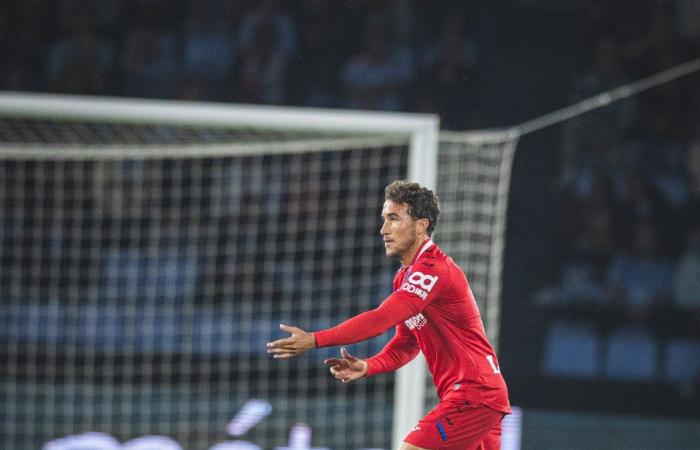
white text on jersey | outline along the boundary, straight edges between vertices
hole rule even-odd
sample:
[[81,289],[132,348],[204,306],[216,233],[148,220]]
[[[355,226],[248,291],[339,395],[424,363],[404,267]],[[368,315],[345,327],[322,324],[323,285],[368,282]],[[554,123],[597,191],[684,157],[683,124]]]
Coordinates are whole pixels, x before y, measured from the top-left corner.
[[420,313],[414,316],[413,316],[405,321],[405,325],[410,329],[419,329],[426,325],[427,323],[427,319],[422,315],[424,314]]
[[427,275],[420,272],[414,272],[408,277],[408,281],[402,284],[401,289],[407,292],[415,294],[423,300],[426,300],[428,294],[438,281],[438,276]]

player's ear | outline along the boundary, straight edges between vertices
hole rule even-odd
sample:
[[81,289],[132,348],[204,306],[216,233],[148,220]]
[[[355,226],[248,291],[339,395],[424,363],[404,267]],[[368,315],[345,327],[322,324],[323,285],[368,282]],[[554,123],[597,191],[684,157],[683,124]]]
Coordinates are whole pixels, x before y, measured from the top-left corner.
[[429,220],[426,218],[421,218],[417,220],[418,229],[419,233],[422,233],[427,234],[427,230],[429,225]]

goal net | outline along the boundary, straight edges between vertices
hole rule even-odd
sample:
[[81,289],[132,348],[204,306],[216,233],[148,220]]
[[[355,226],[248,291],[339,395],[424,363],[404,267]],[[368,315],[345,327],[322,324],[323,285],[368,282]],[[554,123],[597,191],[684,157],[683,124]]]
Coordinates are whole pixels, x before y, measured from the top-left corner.
[[510,184],[512,163],[519,136],[516,129],[487,132],[441,132],[439,140],[437,190],[440,196],[441,214],[436,238],[442,247],[465,271],[480,310],[490,342],[497,348],[499,338],[500,304],[507,204]]
[[[497,322],[502,239],[488,233],[502,233],[505,192],[502,177],[513,139],[445,135],[436,158],[436,119],[425,116],[327,112],[168,103],[2,95],[0,103],[0,447],[18,449],[80,449],[79,441],[100,448],[176,448],[327,448],[332,449],[391,448],[392,435],[414,421],[417,413],[396,400],[415,394],[413,408],[423,413],[422,390],[401,377],[377,376],[346,387],[329,376],[322,360],[339,349],[322,349],[288,361],[273,360],[265,351],[265,342],[280,337],[279,322],[310,329],[324,328],[376,305],[391,292],[390,280],[397,265],[385,256],[378,232],[384,186],[394,179],[408,177],[439,190],[443,212],[435,239],[466,269],[487,320]],[[380,349],[391,334],[350,347],[351,353],[367,357]],[[413,383],[425,387],[425,371]]]
[[[506,211],[511,177],[511,169],[519,135],[515,128],[500,131],[478,132],[441,132],[438,152],[437,191],[440,197],[441,212],[435,238],[439,244],[455,261],[464,270],[479,308],[489,340],[494,347],[498,348],[501,311],[501,295],[503,260],[505,241]],[[426,411],[437,403],[436,392],[429,377],[425,394],[426,401],[423,407]]]

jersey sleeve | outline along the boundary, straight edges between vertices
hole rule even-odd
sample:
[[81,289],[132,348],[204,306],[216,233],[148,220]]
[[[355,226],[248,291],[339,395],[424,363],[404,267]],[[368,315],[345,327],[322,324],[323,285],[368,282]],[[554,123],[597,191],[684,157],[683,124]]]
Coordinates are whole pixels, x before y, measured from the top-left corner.
[[444,262],[431,259],[417,264],[411,272],[407,273],[397,290],[395,292],[396,295],[401,297],[405,303],[410,303],[418,313],[449,289],[451,282],[449,269]]
[[390,295],[378,308],[362,313],[332,328],[314,332],[317,348],[330,346],[351,344],[363,341],[382,334],[396,324],[403,321],[416,314],[417,312],[411,303],[405,301],[395,292]]
[[384,347],[380,352],[367,360],[368,367],[367,374],[368,377],[382,373],[393,372],[408,363],[417,355],[420,350],[416,339],[404,324],[402,323],[396,325],[396,332],[394,336]]

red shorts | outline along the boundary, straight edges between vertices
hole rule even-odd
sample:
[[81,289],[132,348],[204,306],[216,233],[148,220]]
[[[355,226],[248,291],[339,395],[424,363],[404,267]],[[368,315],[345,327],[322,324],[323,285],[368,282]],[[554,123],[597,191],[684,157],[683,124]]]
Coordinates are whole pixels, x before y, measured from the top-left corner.
[[419,421],[418,426],[407,435],[404,441],[424,449],[439,450],[499,450],[502,427],[502,420],[505,414],[485,406],[455,399],[442,401],[429,413]]

